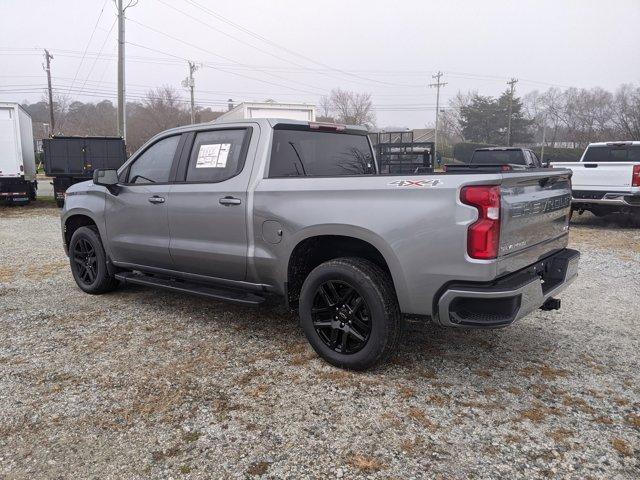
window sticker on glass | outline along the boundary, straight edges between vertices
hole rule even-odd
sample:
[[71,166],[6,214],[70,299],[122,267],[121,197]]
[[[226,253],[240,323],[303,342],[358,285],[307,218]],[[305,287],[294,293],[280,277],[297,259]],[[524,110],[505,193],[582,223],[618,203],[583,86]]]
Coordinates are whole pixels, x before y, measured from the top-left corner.
[[196,164],[196,168],[225,168],[227,163],[227,159],[230,151],[231,145],[230,143],[224,143],[220,144],[215,144],[201,145],[199,149]]

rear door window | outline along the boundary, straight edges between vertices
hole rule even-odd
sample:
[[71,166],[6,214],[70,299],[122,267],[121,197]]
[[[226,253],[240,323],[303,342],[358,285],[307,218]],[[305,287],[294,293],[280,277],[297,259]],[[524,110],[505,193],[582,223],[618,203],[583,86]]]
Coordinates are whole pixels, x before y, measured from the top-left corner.
[[249,138],[249,129],[205,131],[196,133],[194,144],[190,156],[186,174],[186,182],[199,182],[218,183],[233,177],[242,171],[246,154],[245,147]]
[[583,162],[640,162],[640,145],[629,145],[627,146],[590,146],[585,153]]
[[367,175],[376,173],[372,151],[366,135],[315,131],[276,129],[273,133],[273,140],[269,172],[269,177],[324,176]]

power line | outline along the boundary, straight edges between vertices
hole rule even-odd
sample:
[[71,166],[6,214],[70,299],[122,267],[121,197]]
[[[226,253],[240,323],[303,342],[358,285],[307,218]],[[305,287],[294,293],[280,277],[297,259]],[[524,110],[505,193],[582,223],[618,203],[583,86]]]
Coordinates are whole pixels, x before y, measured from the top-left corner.
[[[218,54],[199,45],[187,41],[147,25],[135,20],[129,19],[129,21],[162,35],[184,44],[208,53],[217,57],[222,58],[235,64],[245,66],[243,64],[223,55]],[[267,75],[286,81],[290,81],[288,78],[264,71],[263,72]],[[308,87],[323,91],[324,92],[323,88],[313,85],[300,82],[296,82]],[[225,71],[224,70],[217,68],[221,71]],[[303,90],[297,89],[303,91]]]
[[410,85],[387,82],[371,79],[354,73],[330,66],[322,62],[317,61],[307,56],[294,51],[271,40],[251,30],[228,19],[193,0],[184,0],[188,3],[198,8],[225,23],[248,34],[249,35],[299,58],[305,59],[310,62],[341,74],[375,83],[396,87],[415,88],[423,88],[423,85]]
[[105,0],[100,11],[98,18],[94,26],[88,41],[83,52],[82,56],[72,82],[72,86],[74,85],[83,63],[87,52],[90,45],[92,41],[98,25],[100,21],[103,14],[104,9],[108,0]]

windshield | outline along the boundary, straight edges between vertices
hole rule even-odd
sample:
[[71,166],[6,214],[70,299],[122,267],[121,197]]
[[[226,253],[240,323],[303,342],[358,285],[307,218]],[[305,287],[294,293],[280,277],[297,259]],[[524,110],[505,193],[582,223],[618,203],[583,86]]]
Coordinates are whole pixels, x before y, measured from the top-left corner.
[[588,147],[583,158],[583,162],[640,162],[640,145],[627,145],[625,146],[592,146]]
[[525,159],[521,150],[479,150],[474,152],[470,163],[473,164],[494,165],[513,164],[526,165]]

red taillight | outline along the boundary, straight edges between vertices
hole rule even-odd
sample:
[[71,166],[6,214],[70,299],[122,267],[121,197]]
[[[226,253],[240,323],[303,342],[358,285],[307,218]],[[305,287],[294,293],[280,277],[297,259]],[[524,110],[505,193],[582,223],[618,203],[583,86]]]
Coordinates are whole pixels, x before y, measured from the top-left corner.
[[500,171],[511,171],[513,168],[509,165],[501,165]]
[[468,186],[461,189],[461,201],[466,204],[476,207],[478,211],[478,220],[469,226],[468,230],[467,247],[468,254],[471,258],[480,259],[495,259],[498,255],[500,228],[500,186]]
[[309,128],[314,130],[337,131],[342,131],[346,130],[346,125],[338,124],[327,123],[315,122],[309,122]]
[[632,179],[632,186],[636,187],[640,187],[640,165],[635,165],[633,166]]

